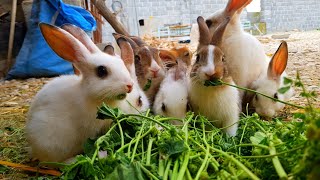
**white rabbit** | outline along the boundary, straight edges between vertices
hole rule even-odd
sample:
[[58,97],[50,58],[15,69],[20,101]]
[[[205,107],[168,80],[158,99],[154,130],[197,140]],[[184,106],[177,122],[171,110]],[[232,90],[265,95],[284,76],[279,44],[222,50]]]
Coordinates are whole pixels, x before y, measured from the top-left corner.
[[[148,99],[147,97],[139,85],[136,74],[134,60],[134,53],[132,48],[125,38],[121,37],[116,37],[115,35],[116,41],[117,43],[120,48],[121,53],[121,57],[125,64],[132,78],[134,83],[133,87],[132,92],[128,94],[125,100],[117,101],[110,105],[114,107],[119,107],[123,112],[128,113],[140,113],[145,111],[149,108],[150,104]],[[107,45],[104,50],[107,53],[111,55],[115,55],[113,47],[111,45]]]
[[[165,78],[162,82],[159,90],[157,94],[153,105],[153,109],[155,114],[183,119],[189,110],[190,106],[188,102],[188,91],[189,79],[187,76],[187,65],[181,59],[177,59],[177,64],[169,69]],[[173,121],[172,124],[182,124],[178,121]]]
[[202,17],[198,17],[197,21],[199,26],[199,31],[200,35],[196,61],[192,68],[190,88],[190,102],[193,109],[196,113],[206,116],[216,127],[229,127],[225,129],[226,133],[235,137],[238,126],[239,112],[238,102],[239,100],[239,95],[238,90],[232,87],[224,85],[207,87],[203,84],[208,80],[215,80],[220,79],[225,82],[232,84],[234,84],[233,80],[228,74],[225,64],[223,51],[219,47],[221,43],[221,38],[230,19],[226,18],[224,22],[219,26],[212,36],[210,36],[209,30]]
[[[240,15],[244,7],[249,4],[253,0],[229,0],[227,6],[223,9],[216,12],[206,19],[206,23],[210,30],[210,34],[212,35],[219,25],[223,22],[226,17],[232,18],[226,28],[225,32],[222,39],[222,43],[220,47],[225,55],[225,59],[228,70],[235,83],[239,86],[243,87],[247,87],[260,76],[264,69],[264,68],[268,66],[268,61],[265,60],[266,57],[264,49],[260,42],[256,38],[250,34],[244,31],[241,26]],[[240,95],[240,99],[242,102],[244,91],[239,91]]]
[[[283,40],[278,49],[272,57],[268,67],[264,71],[257,80],[252,83],[252,88],[259,92],[269,96],[283,101],[287,101],[294,95],[294,91],[292,87],[287,91],[283,94],[279,93],[278,90],[279,89],[286,86],[284,84],[284,77],[288,76],[284,71],[287,65],[288,55],[288,50],[287,43]],[[256,94],[252,100],[252,105],[256,112],[260,115],[268,117],[273,117],[278,111],[282,110],[285,106],[284,104],[276,101],[274,101],[261,95]]]
[[102,102],[110,103],[116,100],[120,97],[123,97],[132,90],[133,82],[127,69],[121,59],[101,52],[81,29],[75,26],[69,25],[65,28],[77,33],[72,35],[65,30],[48,24],[40,23],[39,26],[44,37],[50,47],[62,58],[73,63],[77,69],[81,72],[81,76],[73,75],[68,75],[55,78],[43,87],[36,95],[32,103],[27,117],[26,132],[27,139],[31,147],[31,156],[42,161],[64,161],[82,152],[85,141],[89,138],[93,138],[106,128],[111,122],[96,119],[97,108],[101,105]]

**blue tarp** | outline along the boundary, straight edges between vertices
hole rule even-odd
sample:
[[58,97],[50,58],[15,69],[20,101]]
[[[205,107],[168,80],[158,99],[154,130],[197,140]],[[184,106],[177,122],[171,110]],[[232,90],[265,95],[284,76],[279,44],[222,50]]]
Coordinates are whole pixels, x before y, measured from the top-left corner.
[[[30,20],[28,23],[28,30],[23,43],[21,50],[16,58],[16,62],[7,75],[7,79],[35,77],[49,77],[64,74],[72,74],[73,72],[72,65],[55,54],[51,48],[47,44],[42,35],[38,26],[39,22],[52,23],[52,20],[55,19],[54,25],[60,26],[66,23],[71,23],[87,31],[93,31],[96,27],[96,21],[90,13],[83,8],[65,4],[60,0],[34,0],[33,3]],[[59,14],[56,18],[54,16],[58,10]]]

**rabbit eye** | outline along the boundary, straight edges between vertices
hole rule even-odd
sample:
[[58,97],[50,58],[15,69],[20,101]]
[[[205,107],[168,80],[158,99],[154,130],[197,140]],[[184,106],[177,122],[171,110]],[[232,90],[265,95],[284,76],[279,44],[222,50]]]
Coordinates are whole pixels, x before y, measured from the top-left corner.
[[198,53],[196,56],[196,62],[197,64],[200,60],[200,55]]
[[98,66],[96,69],[97,76],[100,78],[105,78],[108,74],[107,68],[104,66]]
[[189,52],[185,52],[184,55],[184,56],[188,57],[189,56]]
[[225,62],[225,56],[222,56],[222,62]]
[[140,61],[140,57],[137,55],[135,55],[135,61]]
[[140,108],[142,105],[142,97],[140,95],[137,102],[137,104]]
[[278,94],[276,92],[273,97],[275,98],[273,99],[278,99]]
[[163,112],[166,112],[166,107],[164,103],[162,103],[162,107],[161,108]]

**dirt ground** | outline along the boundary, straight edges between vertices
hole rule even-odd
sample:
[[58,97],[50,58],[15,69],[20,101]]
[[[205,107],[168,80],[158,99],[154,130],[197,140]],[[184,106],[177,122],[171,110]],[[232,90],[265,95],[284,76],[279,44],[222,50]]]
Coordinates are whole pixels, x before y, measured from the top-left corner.
[[[26,144],[23,131],[25,123],[27,110],[33,97],[42,86],[47,83],[50,79],[46,78],[36,79],[33,78],[25,80],[0,81],[0,161],[7,161],[24,164],[28,162]],[[283,39],[288,42],[289,52],[289,60],[286,72],[294,79],[298,70],[300,72],[302,81],[307,87],[307,89],[315,91],[320,95],[320,70],[320,31],[316,30],[314,31],[303,32],[295,31],[277,34],[290,34],[289,39]],[[272,55],[278,47],[281,39],[275,39],[271,37],[273,35],[267,35],[265,36],[257,37],[263,44],[268,55]],[[27,175],[16,171],[5,169],[0,164],[0,179],[4,178],[13,179],[20,179],[27,178]],[[299,90],[297,90],[295,97],[292,98],[291,102],[296,104],[303,105],[305,104],[305,100],[299,96]],[[155,44],[164,47],[172,46],[174,44],[155,40],[152,44]],[[287,108],[281,113],[289,115],[297,109]],[[315,107],[320,107],[320,102],[318,98]]]

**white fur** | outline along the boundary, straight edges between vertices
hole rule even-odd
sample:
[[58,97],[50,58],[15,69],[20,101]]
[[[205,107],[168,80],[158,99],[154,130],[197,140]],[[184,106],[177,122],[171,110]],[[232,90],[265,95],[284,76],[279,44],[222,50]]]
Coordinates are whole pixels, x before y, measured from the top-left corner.
[[[257,91],[268,96],[273,97],[276,92],[279,100],[284,101],[288,101],[294,94],[294,90],[295,89],[291,88],[286,93],[282,94],[277,92],[279,88],[285,87],[284,83],[283,82],[284,77],[287,77],[287,73],[283,72],[280,78],[280,83],[275,80],[271,80],[267,75],[267,68],[264,73],[255,81],[253,83],[252,87],[254,87],[256,91]],[[266,97],[257,94],[257,99],[253,97],[252,104],[255,109],[255,110],[259,115],[267,117],[272,117],[274,116],[281,110],[286,106],[282,103],[274,101]]]
[[206,74],[211,75],[213,74],[215,70],[214,59],[214,55],[213,55],[215,48],[213,45],[209,45],[208,48],[208,52],[207,65],[205,67],[201,67],[201,72],[203,72],[202,75],[205,76]]
[[237,131],[238,126],[239,114],[239,110],[237,102],[239,97],[238,90],[232,87],[206,87],[201,83],[195,82],[191,82],[190,93],[190,99],[191,105],[195,113],[206,116],[215,126],[220,127],[225,127],[233,125],[225,130],[226,133],[232,136],[235,136]]
[[[186,117],[185,116],[187,112],[188,98],[188,89],[189,79],[184,75],[185,77],[181,79],[175,80],[174,79],[172,74],[168,74],[162,82],[160,86],[160,88],[155,98],[153,109],[155,113],[160,115],[178,118],[182,119]],[[163,112],[162,108],[162,104],[165,104],[166,108],[166,112]],[[173,124],[180,124],[179,122],[175,121],[174,120]]]
[[[230,22],[227,26],[222,39],[221,49],[225,55],[225,59],[229,73],[237,85],[243,87],[247,87],[260,76],[264,69],[264,68],[268,66],[268,61],[265,60],[265,52],[260,42],[252,35],[247,33],[242,29],[240,21],[240,15],[236,13],[232,18]],[[223,16],[223,9],[216,12],[206,19],[217,19]],[[210,29],[211,35],[217,27],[211,27]],[[243,99],[243,91],[240,91],[239,99]],[[196,36],[196,34],[192,36]]]
[[[118,101],[114,101],[110,106],[119,108],[124,112],[128,114],[135,114],[144,112],[150,108],[150,104],[148,99],[146,95],[139,85],[138,83],[137,76],[136,76],[134,64],[129,67],[130,68],[129,71],[134,83],[133,86],[132,90],[127,96],[124,100]],[[142,104],[140,107],[138,104],[139,98],[141,100]]]
[[[73,62],[81,71],[81,76],[72,75],[57,77],[44,86],[35,96],[30,108],[27,119],[26,130],[26,136],[32,150],[31,154],[33,158],[37,158],[41,161],[64,161],[82,152],[85,141],[89,138],[93,138],[107,127],[111,121],[96,120],[97,107],[103,102],[110,103],[114,101],[119,94],[126,94],[128,90],[126,85],[132,85],[132,80],[123,62],[120,58],[115,57],[99,52],[90,55],[87,49],[86,51],[79,51],[79,57],[86,57],[78,61]],[[102,79],[97,77],[95,69],[102,64],[108,68],[109,75]],[[73,38],[67,32],[66,37],[72,39],[76,44],[80,44],[77,39]],[[81,48],[85,49],[84,45],[80,45]],[[73,48],[80,48],[76,46]]]

